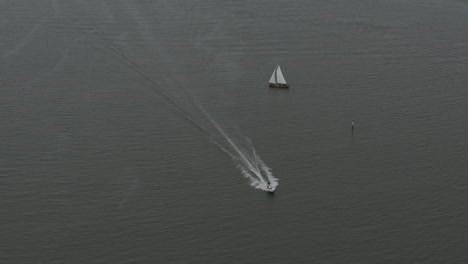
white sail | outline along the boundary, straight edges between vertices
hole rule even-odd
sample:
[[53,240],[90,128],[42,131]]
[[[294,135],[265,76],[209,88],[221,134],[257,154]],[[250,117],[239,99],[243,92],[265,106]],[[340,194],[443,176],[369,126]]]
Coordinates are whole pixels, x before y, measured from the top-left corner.
[[276,83],[276,77],[275,79],[276,75],[276,66],[271,77],[269,81],[269,83]]
[[285,80],[280,67],[278,64],[276,71],[276,77],[277,83],[284,84],[286,84],[286,80]]

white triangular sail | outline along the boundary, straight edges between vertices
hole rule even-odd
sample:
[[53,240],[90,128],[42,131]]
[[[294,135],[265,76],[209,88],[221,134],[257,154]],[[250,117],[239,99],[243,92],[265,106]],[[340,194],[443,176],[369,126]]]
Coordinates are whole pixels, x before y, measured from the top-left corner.
[[278,64],[276,71],[276,77],[277,83],[284,84],[286,84],[286,80],[285,80],[280,67]]
[[276,66],[271,77],[269,81],[269,83],[276,83],[276,77],[275,79],[276,76],[276,72],[277,68]]

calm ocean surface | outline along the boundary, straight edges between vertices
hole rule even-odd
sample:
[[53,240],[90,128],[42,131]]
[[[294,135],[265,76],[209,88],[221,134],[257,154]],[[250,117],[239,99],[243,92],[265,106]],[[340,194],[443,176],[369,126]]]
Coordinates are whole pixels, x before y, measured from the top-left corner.
[[[250,1],[78,0],[61,1],[3,0],[0,7],[0,263],[75,263],[79,264],[122,263],[419,263],[468,263],[468,2],[464,0],[376,0]],[[280,181],[274,196],[251,187],[229,155],[222,150],[227,141],[207,118],[211,117],[242,150],[250,137],[257,153]],[[278,62],[291,86],[290,90],[268,89],[267,81]],[[351,134],[351,119],[357,124]]]

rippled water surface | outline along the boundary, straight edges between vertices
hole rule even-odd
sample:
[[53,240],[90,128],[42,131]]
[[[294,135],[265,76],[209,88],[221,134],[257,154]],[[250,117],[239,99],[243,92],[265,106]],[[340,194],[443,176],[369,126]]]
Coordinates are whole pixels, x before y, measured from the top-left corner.
[[[468,164],[468,2],[461,0],[411,0],[217,1],[77,0],[21,1],[5,0],[0,3],[0,263],[387,263],[468,263]],[[247,166],[239,154],[255,152],[279,182],[274,196],[250,186],[241,169]],[[291,88],[287,90],[268,88],[267,81],[278,62]]]

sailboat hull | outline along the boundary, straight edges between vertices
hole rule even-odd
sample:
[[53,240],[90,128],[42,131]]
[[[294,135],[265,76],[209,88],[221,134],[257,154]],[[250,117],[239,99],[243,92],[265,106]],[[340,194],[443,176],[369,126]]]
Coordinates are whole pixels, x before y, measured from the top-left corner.
[[269,83],[270,88],[271,87],[280,88],[289,88],[289,85],[287,84],[273,83]]

